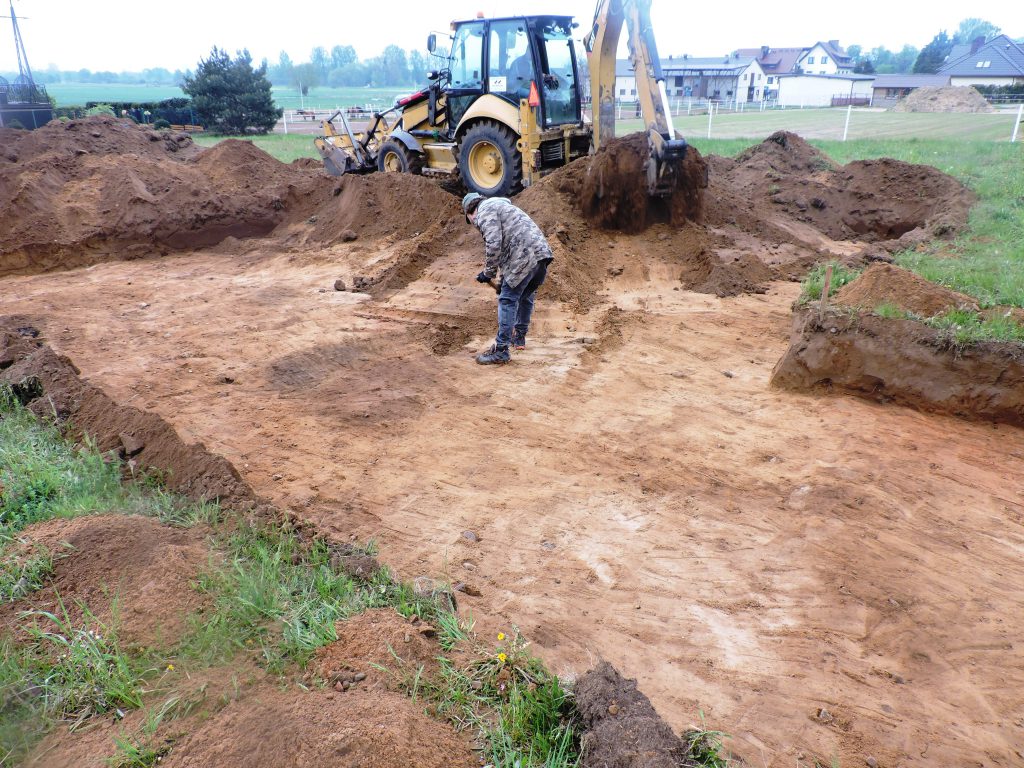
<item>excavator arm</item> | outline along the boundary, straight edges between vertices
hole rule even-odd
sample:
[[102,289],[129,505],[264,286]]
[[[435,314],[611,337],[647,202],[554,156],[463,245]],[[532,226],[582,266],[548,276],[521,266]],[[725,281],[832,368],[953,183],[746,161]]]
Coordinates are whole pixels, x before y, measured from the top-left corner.
[[592,29],[584,39],[591,76],[591,92],[593,103],[593,142],[595,151],[615,136],[615,114],[616,54],[623,25],[627,26],[629,55],[634,69],[640,106],[650,144],[651,156],[648,166],[649,191],[652,196],[669,193],[671,176],[677,164],[686,157],[687,141],[676,137],[650,17],[651,0],[598,0]]

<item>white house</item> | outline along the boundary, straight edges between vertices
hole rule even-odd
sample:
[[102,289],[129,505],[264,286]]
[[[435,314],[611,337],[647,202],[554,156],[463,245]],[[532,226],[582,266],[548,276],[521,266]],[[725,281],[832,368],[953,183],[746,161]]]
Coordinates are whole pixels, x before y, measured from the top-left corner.
[[869,103],[872,95],[872,86],[874,79],[873,75],[835,74],[829,75],[790,74],[778,76],[778,105],[789,107],[825,107],[855,103]]
[[1006,35],[1000,35],[987,43],[982,39],[975,41],[966,52],[954,59],[953,54],[939,70],[939,74],[948,77],[952,86],[986,85],[1001,86],[1024,83],[1024,45],[1017,43]]
[[806,74],[831,75],[852,73],[854,64],[852,60],[839,45],[838,40],[831,40],[826,42],[819,41],[796,59],[796,66]]

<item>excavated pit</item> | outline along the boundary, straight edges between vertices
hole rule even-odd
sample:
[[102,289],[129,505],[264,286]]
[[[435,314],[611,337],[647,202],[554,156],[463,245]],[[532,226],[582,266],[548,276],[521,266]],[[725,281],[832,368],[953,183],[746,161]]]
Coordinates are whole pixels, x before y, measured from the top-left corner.
[[[41,414],[53,407],[138,464],[168,465],[181,490],[258,510],[264,499],[335,540],[377,538],[387,561],[406,577],[449,572],[473,591],[459,596],[488,631],[506,631],[516,621],[558,672],[585,658],[609,658],[640,684],[677,731],[710,702],[708,723],[732,732],[744,756],[779,766],[797,754],[899,765],[928,744],[958,766],[981,752],[1011,766],[1013,734],[1006,714],[1020,709],[1018,574],[1005,527],[1019,520],[1019,501],[1004,485],[1022,451],[1017,431],[875,406],[855,398],[819,398],[768,390],[768,372],[784,351],[795,286],[783,284],[826,258],[856,265],[962,228],[973,195],[934,169],[885,160],[837,165],[791,134],[779,134],[734,159],[711,157],[703,222],[655,223],[639,233],[594,226],[579,204],[587,158],[552,174],[515,198],[547,234],[556,257],[541,293],[529,348],[501,370],[481,369],[470,358],[494,331],[494,295],[473,282],[482,257],[481,237],[463,220],[456,198],[424,178],[401,176],[332,179],[306,161],[284,166],[243,141],[215,150],[167,149],[165,135],[93,118],[53,129],[50,148],[25,136],[0,162],[0,265],[16,343],[47,339],[60,354],[32,348],[33,368],[4,354],[0,367]],[[93,393],[55,386],[61,354],[82,366],[88,386],[182,430],[182,446],[163,452],[157,427],[123,419]],[[230,732],[216,726],[203,734],[200,760],[228,754]],[[966,731],[951,700],[979,700]],[[821,706],[833,713],[828,728],[813,716]],[[59,150],[71,138],[88,154]],[[239,716],[232,727],[270,722]],[[316,727],[342,727],[330,713]],[[979,510],[965,527],[961,510]],[[794,735],[791,723],[814,720]]]

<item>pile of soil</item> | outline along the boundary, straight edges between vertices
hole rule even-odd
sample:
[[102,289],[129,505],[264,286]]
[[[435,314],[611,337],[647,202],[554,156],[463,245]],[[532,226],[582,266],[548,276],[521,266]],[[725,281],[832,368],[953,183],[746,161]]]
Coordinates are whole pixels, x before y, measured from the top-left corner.
[[695,148],[689,147],[683,162],[665,166],[671,181],[670,194],[665,197],[652,197],[648,190],[648,175],[651,152],[647,133],[635,133],[628,136],[611,140],[594,155],[576,161],[584,167],[575,171],[580,180],[577,200],[584,217],[595,226],[632,233],[641,232],[656,223],[682,224],[689,221],[700,222],[703,216],[704,190],[708,184],[707,165]]
[[355,234],[359,237],[373,239],[389,236],[399,240],[414,237],[438,225],[444,225],[455,219],[464,220],[459,199],[443,190],[437,183],[425,177],[408,174],[390,174],[378,173],[367,175],[348,174],[337,180],[333,192],[337,198],[321,203],[313,215],[317,216],[310,236],[324,242],[336,242]]
[[647,697],[637,687],[636,681],[624,678],[609,662],[604,662],[578,679],[575,691],[575,701],[585,729],[581,742],[583,768],[671,768],[693,765],[686,745],[659,716]]
[[889,244],[894,250],[934,237],[947,237],[964,225],[975,196],[956,180],[932,167],[887,159],[856,161],[840,167],[797,135],[778,131],[760,144],[747,149],[731,160],[716,158],[713,163],[706,218],[711,226],[734,227],[758,234],[771,243],[793,242],[794,236],[786,220],[809,226],[836,241],[852,240]]
[[918,88],[888,109],[892,112],[946,113],[986,113],[993,112],[995,108],[972,86],[927,86]]
[[381,667],[414,675],[421,669],[429,676],[437,667],[436,630],[424,622],[407,620],[390,608],[370,609],[343,621],[338,621],[335,626],[338,640],[317,650],[314,664],[321,678],[333,686],[337,681],[351,679],[351,675],[362,675],[366,686],[376,689],[393,687],[394,680],[381,671]]
[[159,763],[166,768],[206,768],[210,766],[247,766],[251,768],[270,768],[330,765],[363,766],[378,768],[479,768],[480,762],[465,735],[456,734],[451,727],[422,713],[422,707],[403,694],[385,691],[360,694],[317,691],[306,693],[293,690],[282,691],[267,685],[221,710],[216,717],[197,723],[176,742],[171,752]]
[[[45,549],[54,557],[54,573],[46,585],[23,600],[0,606],[0,626],[18,626],[20,612],[31,609],[62,613],[61,603],[75,626],[83,626],[83,604],[107,629],[115,629],[122,646],[169,647],[184,631],[186,618],[204,604],[204,597],[190,585],[210,566],[212,554],[206,542],[209,533],[200,529],[170,528],[149,517],[103,515],[65,520],[59,519],[33,525],[18,535],[25,555]],[[37,619],[35,623],[49,632],[57,628]],[[116,616],[111,613],[113,599],[117,606]]]
[[131,258],[164,253],[169,249],[200,247],[228,238],[268,234],[282,219],[287,205],[328,184],[325,175],[280,163],[248,142],[229,140],[203,152],[186,135],[157,131],[112,117],[92,117],[63,123],[56,120],[35,131],[4,131],[0,144],[0,274],[74,267],[111,258]]
[[878,263],[869,266],[860,276],[840,289],[831,300],[837,304],[870,310],[886,304],[891,305],[924,318],[940,315],[954,309],[966,309],[977,312],[979,308],[977,302],[971,297],[928,281],[912,272],[890,264]]
[[931,412],[945,413],[975,420],[994,421],[1024,427],[1024,347],[1014,342],[985,342],[962,347],[954,345],[947,334],[916,321],[882,318],[869,313],[830,312],[820,319],[816,309],[808,309],[795,314],[790,346],[772,373],[771,386],[798,391],[837,390],[881,402],[893,402]]

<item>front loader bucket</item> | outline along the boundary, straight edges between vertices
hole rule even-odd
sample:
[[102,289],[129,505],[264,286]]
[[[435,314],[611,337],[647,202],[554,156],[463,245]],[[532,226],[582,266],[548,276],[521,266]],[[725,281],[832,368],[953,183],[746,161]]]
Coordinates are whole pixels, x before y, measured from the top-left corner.
[[341,150],[335,147],[328,152],[322,154],[324,167],[328,174],[332,176],[342,176],[349,170],[350,158]]

